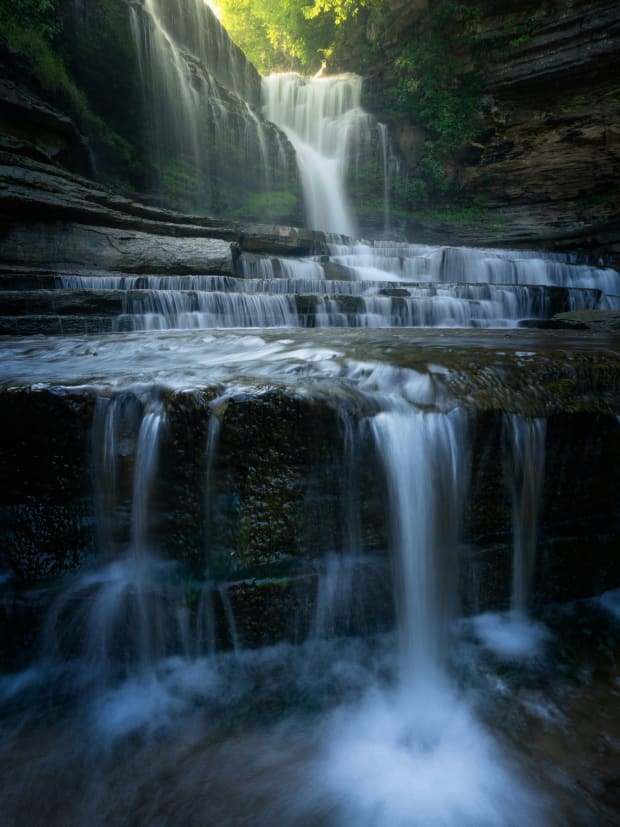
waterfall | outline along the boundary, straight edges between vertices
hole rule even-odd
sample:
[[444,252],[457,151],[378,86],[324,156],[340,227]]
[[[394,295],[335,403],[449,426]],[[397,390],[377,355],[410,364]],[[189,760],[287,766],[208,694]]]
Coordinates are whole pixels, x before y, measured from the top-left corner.
[[544,476],[545,460],[545,443],[547,423],[543,418],[530,419],[516,415],[511,415],[504,418],[508,447],[508,457],[507,461],[512,503],[513,519],[513,571],[511,607],[515,613],[525,614],[528,608],[536,554],[538,523]]
[[372,421],[372,430],[387,478],[395,571],[396,597],[403,674],[415,684],[425,680],[435,681],[442,670],[449,621],[453,619],[456,602],[457,564],[456,551],[466,472],[466,418],[460,409],[446,414],[399,409],[381,412]]
[[[99,568],[77,577],[52,607],[46,625],[46,646],[51,652],[67,649],[73,657],[79,656],[86,670],[88,681],[103,692],[117,679],[154,663],[166,650],[166,609],[157,595],[158,581],[167,565],[154,556],[154,498],[159,479],[159,450],[166,419],[158,393],[149,395],[142,403],[135,394],[123,393],[112,399],[99,397],[96,403],[93,424],[93,463],[98,533],[99,548],[107,563]],[[124,550],[120,549],[119,537],[125,537]],[[129,526],[124,525],[129,511]]]
[[513,546],[510,609],[507,613],[485,613],[474,619],[475,632],[486,646],[502,659],[520,661],[536,659],[549,636],[545,626],[531,618],[529,613],[537,550],[539,520],[544,481],[547,422],[546,418],[530,418],[514,414],[506,414],[503,419],[504,473],[511,498]]
[[268,76],[263,79],[264,115],[284,131],[295,148],[304,194],[308,227],[351,236],[356,236],[356,222],[347,192],[347,176],[369,174],[361,168],[366,163],[379,166],[384,180],[384,206],[386,225],[389,220],[389,152],[385,126],[376,122],[360,105],[362,80],[359,76],[351,75],[305,79],[293,73]]
[[137,558],[147,554],[150,548],[150,528],[152,511],[151,507],[153,491],[157,477],[160,439],[164,418],[159,399],[155,405],[145,412],[140,427],[137,443],[134,475],[131,520],[131,547],[133,553]]

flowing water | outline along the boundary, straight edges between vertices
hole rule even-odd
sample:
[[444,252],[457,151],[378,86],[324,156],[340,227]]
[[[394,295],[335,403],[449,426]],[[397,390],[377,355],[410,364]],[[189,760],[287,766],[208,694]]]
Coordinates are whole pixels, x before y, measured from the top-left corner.
[[52,280],[56,295],[69,298],[76,313],[81,308],[68,291],[83,291],[84,314],[96,312],[97,297],[107,304],[113,299],[118,309],[112,323],[113,330],[146,330],[287,327],[516,327],[525,320],[546,320],[561,312],[613,307],[620,292],[620,274],[612,269],[579,264],[561,256],[512,251],[441,248],[393,242],[358,243],[332,237],[328,254],[301,259],[243,254],[236,265],[236,275],[146,276],[71,274],[59,275]]
[[204,0],[180,0],[172,5],[161,0],[141,0],[127,8],[142,93],[144,130],[148,137],[145,147],[146,160],[152,169],[151,189],[174,206],[203,213],[220,214],[225,201],[227,208],[248,212],[247,201],[249,191],[266,195],[283,188],[294,192],[297,186],[292,151],[283,134],[260,116],[261,98],[261,80],[256,70],[230,38]]
[[[620,636],[618,597],[538,610],[527,618],[540,634],[525,636],[498,614],[461,620],[458,604],[460,522],[470,482],[471,419],[441,388],[442,364],[425,373],[393,364],[394,332],[376,341],[357,331],[273,334],[235,331],[214,334],[176,332],[4,341],[2,381],[10,388],[15,381],[94,392],[92,458],[100,551],[95,566],[62,584],[47,616],[39,652],[24,669],[1,675],[0,805],[6,825],[238,824],[345,827],[489,827],[613,825],[616,813],[613,786],[617,768],[617,655]],[[225,434],[227,402],[276,384],[298,393],[309,392],[337,407],[341,429],[342,541],[316,565],[318,584],[307,631],[297,643],[249,649],[240,640],[233,594],[210,567],[211,523],[219,518],[214,476]],[[203,457],[205,564],[191,603],[179,564],[166,559],[158,547],[162,451],[168,439],[167,389],[218,388],[209,405],[215,415],[195,453]],[[504,426],[504,482],[513,504],[515,540],[515,608],[527,608],[533,537],[542,489],[545,420],[507,417]],[[377,480],[389,534],[390,569],[363,547],[359,470],[368,451],[376,456]],[[394,604],[396,623],[393,633],[370,622],[379,596]],[[229,650],[213,648],[224,623]],[[351,399],[364,416],[350,417]]]
[[505,415],[504,421],[505,443],[505,475],[510,487],[512,507],[513,549],[512,581],[510,609],[506,614],[482,614],[474,621],[477,633],[487,646],[501,656],[518,659],[536,657],[549,637],[545,627],[533,620],[529,615],[538,541],[538,530],[544,480],[547,420],[543,418],[530,419],[517,415]]
[[354,175],[364,163],[371,161],[380,166],[383,176],[383,193],[385,229],[389,231],[389,182],[394,163],[385,125],[379,123],[361,107],[362,78],[355,75],[324,77],[308,80],[294,73],[273,75],[263,79],[263,88],[265,116],[285,132],[295,149],[306,205],[307,225],[312,228],[350,236],[356,236],[356,221],[347,195],[346,184],[347,173]]

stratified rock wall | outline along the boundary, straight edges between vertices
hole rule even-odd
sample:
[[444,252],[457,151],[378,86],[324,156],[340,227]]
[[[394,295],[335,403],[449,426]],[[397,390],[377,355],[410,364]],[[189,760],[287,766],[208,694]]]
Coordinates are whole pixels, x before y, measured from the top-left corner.
[[[484,195],[490,208],[507,208],[525,236],[527,226],[534,237],[541,235],[535,228],[544,226],[550,239],[556,236],[565,246],[601,248],[616,255],[620,252],[619,201],[616,181],[620,167],[620,66],[617,59],[620,48],[620,5],[608,0],[521,4],[518,15],[531,21],[531,34],[513,39],[511,47],[493,53],[493,67],[486,80],[485,119],[488,131],[481,142],[483,147],[477,164],[463,163],[460,182],[464,194]],[[496,3],[482,4],[484,15],[480,23],[481,37],[491,37],[505,18],[505,8]]]
[[[423,203],[405,229],[409,237],[430,242],[535,246],[543,245],[551,249],[577,250],[617,260],[620,253],[620,198],[617,185],[620,168],[620,61],[620,5],[612,0],[524,0],[520,2],[479,1],[471,4],[478,17],[464,19],[461,49],[448,57],[460,61],[460,78],[477,69],[483,73],[479,137],[463,145],[446,164],[446,173],[456,186],[456,202],[482,204],[488,214],[469,220],[424,214]],[[425,151],[425,142],[432,134],[398,114],[388,92],[400,78],[398,55],[432,16],[440,2],[407,4],[385,0],[382,13],[368,25],[364,37],[352,46],[351,56],[337,55],[338,68],[346,68],[346,63],[369,78],[369,105],[379,109],[378,116],[388,121],[409,173],[414,176]],[[366,53],[375,55],[369,66]]]

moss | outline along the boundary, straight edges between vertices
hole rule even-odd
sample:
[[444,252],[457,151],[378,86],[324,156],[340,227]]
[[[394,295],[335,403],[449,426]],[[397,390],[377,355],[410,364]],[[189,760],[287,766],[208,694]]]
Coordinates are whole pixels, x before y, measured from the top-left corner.
[[269,564],[307,553],[309,546],[318,551],[314,545],[306,540],[309,536],[307,518],[317,500],[324,504],[326,518],[334,486],[328,481],[335,475],[334,465],[340,446],[334,412],[326,404],[300,399],[273,388],[259,395],[236,397],[229,402],[222,424],[221,440],[217,460],[215,493],[218,521],[213,527],[214,541],[212,552],[221,573],[244,570],[251,566]]
[[606,212],[612,213],[620,210],[620,185],[615,185],[604,191],[591,193],[574,204],[574,210],[578,217],[591,210],[600,210],[601,208]]
[[197,576],[204,573],[206,562],[207,518],[207,480],[206,476],[208,431],[211,414],[209,405],[217,391],[189,391],[185,392],[169,392],[166,396],[167,437],[161,449],[161,531],[163,548],[168,556],[187,565]]
[[301,207],[299,198],[297,193],[289,191],[272,191],[270,192],[247,192],[244,197],[243,202],[230,211],[231,217],[247,221],[278,224],[295,223],[295,216],[299,216]]

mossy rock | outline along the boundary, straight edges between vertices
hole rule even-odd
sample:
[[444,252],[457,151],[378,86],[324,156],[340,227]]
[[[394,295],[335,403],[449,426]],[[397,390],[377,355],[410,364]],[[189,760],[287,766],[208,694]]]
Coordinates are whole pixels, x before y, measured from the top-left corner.
[[0,395],[4,421],[0,442],[0,500],[6,556],[13,570],[21,577],[31,579],[45,578],[78,569],[95,551],[94,537],[95,533],[92,470],[90,462],[90,435],[95,398],[79,390],[72,393],[53,389],[6,391]]
[[337,494],[341,445],[336,412],[324,402],[296,397],[286,392],[273,389],[259,394],[239,396],[230,400],[224,414],[216,461],[215,489],[219,504],[225,506],[219,515],[220,525],[214,526],[214,549],[227,552],[231,569],[273,562],[282,556],[321,551],[317,548],[309,549],[304,541],[308,519],[308,509],[315,500],[327,508],[326,517],[334,514],[333,501]]

